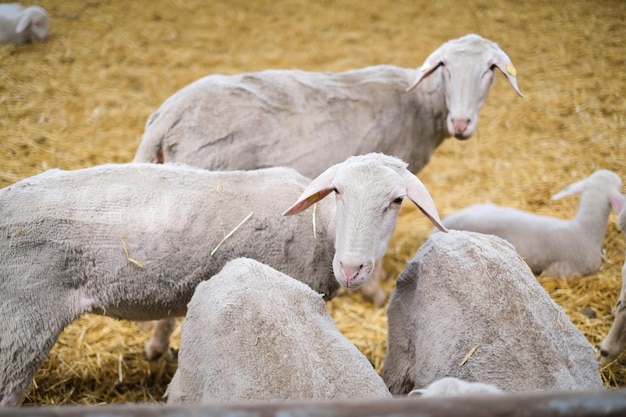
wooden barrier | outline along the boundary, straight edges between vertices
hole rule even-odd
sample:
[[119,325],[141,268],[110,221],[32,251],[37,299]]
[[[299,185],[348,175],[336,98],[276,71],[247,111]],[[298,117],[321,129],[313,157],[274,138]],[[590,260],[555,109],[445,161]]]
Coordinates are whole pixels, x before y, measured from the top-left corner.
[[192,417],[267,417],[271,416],[290,417],[375,417],[380,416],[409,417],[465,417],[473,416],[488,417],[505,416],[509,417],[520,416],[544,417],[571,416],[589,417],[596,416],[626,416],[626,389],[606,391],[519,393],[490,396],[419,398],[397,398],[386,400],[348,401],[307,401],[193,405],[139,404],[93,406],[25,407],[9,409],[0,409],[0,416],[57,417]]

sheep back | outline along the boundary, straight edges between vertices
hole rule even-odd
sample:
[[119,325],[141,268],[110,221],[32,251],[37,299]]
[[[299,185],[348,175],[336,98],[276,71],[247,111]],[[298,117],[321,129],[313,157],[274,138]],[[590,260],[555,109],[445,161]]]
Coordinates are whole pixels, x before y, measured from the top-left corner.
[[490,384],[507,391],[599,389],[603,387],[592,347],[578,329],[571,323],[563,309],[553,301],[509,243],[497,237],[470,232],[452,230],[448,233],[433,233],[398,278],[398,284],[391,297],[388,313],[389,325],[388,354],[385,360],[383,377],[393,394],[407,393],[413,387],[422,388],[443,377],[453,377]]
[[228,262],[217,275],[199,285],[188,306],[188,312],[182,326],[178,369],[168,389],[168,403],[185,402],[316,399],[354,399],[391,397],[382,380],[365,357],[340,333],[329,314],[322,297],[300,282],[252,259],[239,258]]

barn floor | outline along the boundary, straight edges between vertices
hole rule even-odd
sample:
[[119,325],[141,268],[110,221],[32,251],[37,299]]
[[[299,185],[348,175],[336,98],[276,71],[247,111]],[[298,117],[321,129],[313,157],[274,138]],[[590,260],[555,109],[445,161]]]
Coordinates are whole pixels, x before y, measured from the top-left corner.
[[[515,64],[524,98],[519,98],[499,73],[481,114],[478,133],[468,141],[449,140],[437,150],[430,164],[419,175],[433,196],[442,216],[472,204],[487,201],[563,218],[573,217],[579,204],[576,196],[552,202],[551,195],[600,168],[612,169],[626,181],[626,82],[624,55],[626,3],[611,0],[583,1],[579,0],[533,1],[494,0],[440,1],[401,0],[386,4],[372,0],[190,1],[40,0],[51,16],[50,40],[22,46],[0,45],[0,188],[51,168],[76,169],[109,162],[130,162],[137,147],[147,118],[168,96],[192,81],[211,73],[231,74],[272,68],[295,68],[319,71],[339,71],[383,63],[418,68],[429,53],[446,40],[474,32],[498,42]],[[134,323],[87,315],[68,327],[37,374],[24,404],[91,404],[162,401],[162,395],[177,366],[164,360],[148,364],[141,349],[149,336]],[[613,318],[612,310],[620,291],[625,242],[612,213],[604,246],[604,262],[598,274],[571,279],[539,278],[543,285],[595,348],[605,338]],[[377,308],[361,299],[359,293],[344,293],[328,305],[341,330],[381,371],[386,347],[386,308]],[[427,237],[431,225],[422,215],[406,204],[383,266],[391,278],[385,290],[392,291],[393,280]],[[626,353],[601,371],[607,387],[626,387]],[[595,318],[584,314],[585,308],[593,310]]]

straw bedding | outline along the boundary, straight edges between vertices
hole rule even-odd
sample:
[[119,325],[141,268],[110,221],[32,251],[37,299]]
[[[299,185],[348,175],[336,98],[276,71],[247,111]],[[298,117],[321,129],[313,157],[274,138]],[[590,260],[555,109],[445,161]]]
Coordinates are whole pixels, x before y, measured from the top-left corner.
[[[518,97],[499,73],[481,115],[478,133],[468,141],[447,140],[420,174],[443,216],[471,204],[487,201],[563,218],[574,216],[579,198],[550,201],[551,194],[601,168],[613,170],[626,180],[625,151],[626,110],[623,42],[626,37],[626,3],[611,1],[552,1],[470,0],[466,2],[402,0],[387,4],[372,0],[189,1],[130,2],[118,0],[40,1],[51,15],[51,37],[47,42],[21,46],[0,45],[0,187],[7,186],[16,181],[54,167],[75,169],[108,162],[131,161],[148,117],[170,94],[207,73],[229,74],[273,68],[337,71],[384,63],[416,68],[442,42],[474,31],[497,42],[509,54],[517,68],[523,99]],[[148,364],[141,351],[149,335],[134,323],[87,315],[68,327],[37,374],[25,404],[88,404],[159,401],[177,366],[164,360]],[[608,331],[620,287],[625,244],[612,213],[604,246],[604,263],[598,273],[584,278],[538,279],[596,348]],[[359,293],[344,293],[328,305],[342,332],[381,370],[386,347],[386,308],[376,308],[361,299]],[[396,277],[426,238],[432,225],[418,212],[406,204],[383,265],[390,278],[385,287],[389,293]],[[601,371],[607,387],[626,386],[626,353]]]

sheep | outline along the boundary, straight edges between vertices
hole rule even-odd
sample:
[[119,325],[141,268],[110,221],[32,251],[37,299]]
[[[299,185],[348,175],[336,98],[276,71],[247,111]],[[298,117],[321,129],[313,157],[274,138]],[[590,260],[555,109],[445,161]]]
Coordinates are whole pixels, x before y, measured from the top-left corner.
[[[611,362],[617,358],[626,344],[626,259],[621,270],[622,284],[620,295],[618,300],[613,310],[614,316],[614,320],[606,337],[601,343],[598,358],[599,364],[603,366]],[[622,197],[621,206],[618,218],[618,225],[624,234],[626,234],[626,198]]]
[[[506,53],[495,43],[474,33],[444,43],[430,54],[418,70],[388,65],[379,65],[338,73],[291,70],[272,70],[234,75],[210,75],[193,82],[171,96],[148,118],[142,138],[135,155],[134,162],[178,162],[213,170],[252,169],[273,166],[293,167],[307,177],[315,177],[327,167],[351,156],[371,152],[381,152],[404,159],[414,173],[418,173],[429,161],[436,148],[447,138],[453,136],[462,140],[471,137],[477,128],[478,114],[488,95],[496,67],[504,74],[516,92],[522,96],[518,87],[515,68]],[[374,279],[363,288],[365,296],[379,306],[388,298]],[[379,269],[378,280],[383,278]]]
[[487,204],[479,204],[468,207],[444,218],[443,223],[448,229],[465,230],[496,235],[510,241],[535,274],[558,277],[583,276],[596,272],[602,264],[602,249],[611,207],[618,212],[621,199],[620,189],[622,185],[620,178],[614,172],[607,170],[597,170],[585,179],[572,184],[552,197],[557,199],[574,194],[581,194],[579,208],[575,217],[567,220],[538,215],[518,209]]
[[417,389],[409,392],[408,397],[419,397],[423,398],[437,396],[456,396],[463,395],[486,394],[497,394],[502,393],[502,390],[492,385],[479,382],[468,382],[458,378],[448,377],[444,377],[432,383],[423,389]]
[[37,40],[47,40],[49,32],[49,18],[46,10],[39,6],[34,6],[24,7],[17,3],[2,3],[0,6],[0,43],[11,43],[20,44],[30,42]]
[[[309,177],[316,176],[331,164],[339,163],[349,156],[373,152],[380,152],[399,157],[408,163],[415,174],[426,165],[435,149],[449,136],[466,139],[475,133],[478,113],[488,94],[496,66],[502,71],[519,95],[515,69],[509,57],[493,42],[473,33],[444,43],[428,57],[415,76],[415,70],[388,65],[381,65],[337,73],[290,70],[272,70],[234,75],[210,75],[191,83],[166,100],[148,119],[133,162],[180,162],[212,170],[253,169],[271,166],[289,166]],[[406,94],[407,90],[415,89],[414,93]]]
[[182,325],[178,368],[165,393],[168,403],[204,403],[212,401],[227,402],[320,399],[357,399],[392,398],[387,387],[365,356],[339,331],[329,313],[321,296],[304,284],[260,262],[245,258],[238,258],[228,262],[218,274],[199,284],[187,308],[187,313]]
[[[330,299],[340,286],[357,287],[365,281],[375,259],[380,258],[394,229],[402,197],[413,199],[433,222],[440,222],[434,204],[424,185],[396,158],[376,153],[352,158],[330,168],[313,181],[288,168],[279,167],[253,171],[213,172],[187,166],[146,164],[110,164],[74,171],[50,170],[0,190],[0,256],[0,318],[0,406],[13,406],[21,402],[34,373],[42,363],[64,327],[84,313],[89,312],[127,320],[157,320],[184,315],[189,301],[197,284],[217,273],[228,260],[242,256],[256,259],[306,283]],[[312,216],[285,217],[275,212],[277,203],[289,200],[297,202],[284,214],[295,214],[317,203]],[[156,349],[166,349],[168,334],[161,334],[161,343],[155,343]],[[323,197],[336,190],[336,203]],[[336,265],[334,278],[330,264]]]
[[492,385],[506,392],[520,391],[601,389],[603,385],[592,346],[571,322],[562,308],[553,301],[509,242],[495,236],[465,231],[451,230],[447,233],[432,233],[398,278],[388,306],[388,348],[381,374],[392,394],[398,395],[422,388],[445,376]]

